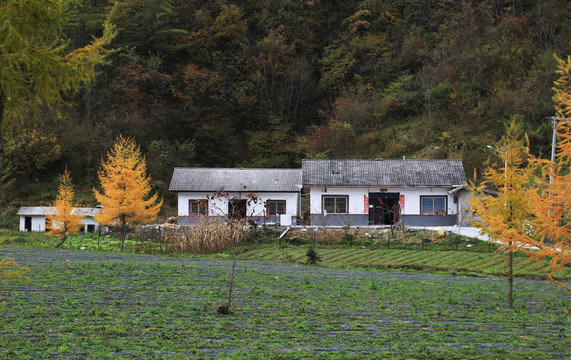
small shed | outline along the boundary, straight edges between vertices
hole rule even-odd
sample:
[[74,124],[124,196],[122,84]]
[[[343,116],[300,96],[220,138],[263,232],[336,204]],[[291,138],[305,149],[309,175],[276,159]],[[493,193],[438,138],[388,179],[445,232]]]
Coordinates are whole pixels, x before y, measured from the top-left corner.
[[[46,231],[46,214],[53,212],[54,207],[41,207],[21,207],[17,213],[20,218],[19,226],[19,230],[23,232],[42,232]],[[74,208],[73,213],[81,216],[82,231],[87,232],[96,232],[100,230],[100,224],[93,218],[102,210],[99,208],[89,208],[81,207],[79,208]],[[107,227],[101,227],[101,232],[106,232]]]
[[46,223],[45,215],[48,208],[42,207],[21,207],[17,213],[20,218],[19,230],[25,232],[44,232]]

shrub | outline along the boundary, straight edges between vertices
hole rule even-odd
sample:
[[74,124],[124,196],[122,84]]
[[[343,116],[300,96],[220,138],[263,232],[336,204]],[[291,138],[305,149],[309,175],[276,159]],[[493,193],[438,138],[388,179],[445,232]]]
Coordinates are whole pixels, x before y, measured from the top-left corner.
[[313,265],[320,261],[321,261],[321,259],[317,253],[315,249],[311,248],[307,251],[306,255],[308,259],[306,263],[306,264],[311,265]]

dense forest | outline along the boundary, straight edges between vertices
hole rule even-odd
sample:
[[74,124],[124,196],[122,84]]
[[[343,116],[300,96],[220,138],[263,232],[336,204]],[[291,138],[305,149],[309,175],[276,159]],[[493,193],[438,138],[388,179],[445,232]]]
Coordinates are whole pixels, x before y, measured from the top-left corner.
[[94,202],[92,188],[98,184],[97,173],[100,161],[119,134],[135,139],[145,156],[154,187],[171,205],[174,200],[168,194],[168,185],[174,166],[237,167],[299,167],[302,158],[362,158],[411,159],[462,158],[469,177],[494,155],[485,146],[496,142],[514,116],[522,123],[529,137],[532,155],[546,157],[550,154],[551,128],[546,118],[554,115],[552,83],[557,78],[555,56],[571,55],[571,7],[567,0],[367,0],[363,1],[333,0],[296,1],[290,0],[229,1],[221,0],[75,0],[63,33],[70,49],[83,46],[102,33],[107,18],[117,29],[106,64],[98,66],[95,81],[54,106],[42,109],[41,121],[24,118],[22,124],[6,130],[2,201],[25,205],[54,200],[58,175],[67,167],[86,206]]

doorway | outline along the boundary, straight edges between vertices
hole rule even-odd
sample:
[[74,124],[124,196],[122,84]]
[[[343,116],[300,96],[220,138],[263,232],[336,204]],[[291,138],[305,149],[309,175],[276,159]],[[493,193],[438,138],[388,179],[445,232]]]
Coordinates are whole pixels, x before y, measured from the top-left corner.
[[247,214],[246,215],[247,205],[247,200],[245,199],[231,199],[228,204],[228,213],[231,218],[245,218]]
[[400,193],[369,193],[369,225],[394,225],[400,220]]
[[24,230],[28,231],[26,232],[31,232],[32,230],[32,217],[30,216],[26,216],[24,219]]

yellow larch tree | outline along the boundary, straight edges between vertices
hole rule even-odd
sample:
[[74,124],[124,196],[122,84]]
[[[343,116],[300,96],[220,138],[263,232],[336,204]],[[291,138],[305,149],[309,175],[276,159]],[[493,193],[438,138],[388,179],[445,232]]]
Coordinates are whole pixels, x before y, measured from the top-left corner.
[[[509,126],[505,135],[498,145],[497,151],[504,164],[503,169],[491,166],[486,169],[484,174],[486,181],[479,187],[474,187],[470,201],[474,213],[482,220],[472,223],[479,228],[481,233],[487,235],[490,240],[500,244],[500,249],[507,250],[508,274],[508,307],[513,309],[513,262],[514,244],[523,236],[533,231],[529,220],[532,215],[532,204],[525,191],[532,185],[535,169],[534,163],[529,162],[529,154],[521,135],[521,127],[513,120]],[[497,196],[491,195],[483,191],[485,186],[491,186],[498,189]]]
[[571,105],[571,56],[566,61],[556,58],[559,66],[558,72],[561,76],[555,83],[555,94],[553,98],[555,103],[556,113],[559,119],[557,152],[555,162],[547,160],[536,160],[537,165],[541,167],[543,176],[537,180],[537,186],[527,192],[533,207],[534,220],[531,222],[534,232],[531,236],[524,234],[518,237],[512,245],[513,250],[520,249],[542,264],[544,260],[549,259],[549,267],[552,271],[549,278],[559,285],[565,287],[554,279],[553,275],[571,262]]
[[145,160],[133,139],[120,136],[112,148],[108,153],[107,160],[102,162],[98,175],[101,183],[102,192],[94,189],[95,197],[102,207],[102,211],[94,219],[103,225],[119,225],[121,229],[121,250],[123,250],[127,223],[138,224],[147,224],[156,218],[162,204],[162,200],[157,202],[158,198],[157,194],[150,196],[151,188],[150,179],[146,173],[146,165]]
[[46,224],[48,228],[47,235],[56,237],[60,240],[56,247],[63,245],[69,235],[77,233],[81,226],[81,216],[75,213],[74,210],[75,206],[73,201],[74,191],[69,172],[66,168],[64,173],[60,177],[60,184],[58,190],[58,194],[53,208],[49,209],[46,213]]
[[25,280],[29,281],[29,278],[25,277],[25,274],[29,272],[31,269],[22,267],[16,263],[14,259],[10,258],[5,258],[0,261],[0,279],[6,280],[17,281]]

